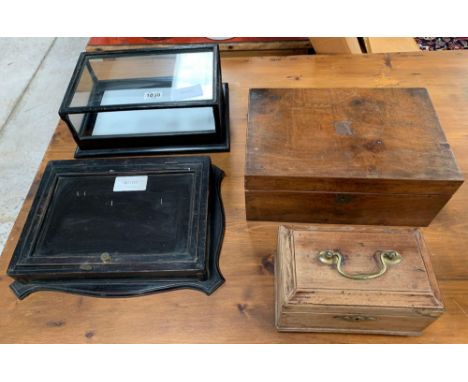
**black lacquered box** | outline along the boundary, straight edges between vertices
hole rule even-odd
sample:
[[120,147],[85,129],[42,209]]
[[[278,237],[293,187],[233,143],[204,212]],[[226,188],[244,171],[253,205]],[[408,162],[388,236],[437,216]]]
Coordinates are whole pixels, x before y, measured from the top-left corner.
[[214,44],[172,47],[156,49],[144,49],[85,53],[81,54],[60,108],[59,115],[67,124],[78,146],[75,157],[174,152],[206,152],[229,151],[229,112],[228,85],[222,83],[218,45]]
[[139,295],[172,288],[195,288],[210,294],[224,281],[217,266],[224,230],[224,216],[219,189],[223,173],[205,157],[146,158],[58,161],[49,162],[40,184],[27,220],[8,269],[8,274],[15,279],[12,289],[20,299],[38,290],[56,290],[98,296],[126,296]]

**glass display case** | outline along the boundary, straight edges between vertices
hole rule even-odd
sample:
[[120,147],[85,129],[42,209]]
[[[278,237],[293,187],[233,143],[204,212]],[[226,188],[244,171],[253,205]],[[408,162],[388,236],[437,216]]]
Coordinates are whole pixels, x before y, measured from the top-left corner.
[[229,124],[228,85],[222,83],[218,45],[194,45],[152,49],[144,49],[91,53],[85,52],[81,54],[60,108],[59,115],[67,124],[78,146],[75,157],[163,152],[204,152],[229,151]]

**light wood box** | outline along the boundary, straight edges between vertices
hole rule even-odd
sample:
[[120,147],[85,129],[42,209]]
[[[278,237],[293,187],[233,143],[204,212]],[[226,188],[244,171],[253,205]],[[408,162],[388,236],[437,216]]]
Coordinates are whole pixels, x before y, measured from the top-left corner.
[[[297,228],[280,226],[278,236],[278,246],[275,263],[276,303],[276,326],[279,331],[357,333],[400,335],[417,335],[442,314],[444,308],[430,260],[430,256],[420,231],[414,228],[354,226],[327,226],[319,225]],[[327,250],[339,251],[343,256],[342,271],[349,275],[375,274],[383,269],[379,254],[390,250],[397,251],[401,258],[400,263],[387,265],[387,271],[374,279],[360,280],[348,278],[338,273],[336,264],[325,264],[319,260],[320,252]]]

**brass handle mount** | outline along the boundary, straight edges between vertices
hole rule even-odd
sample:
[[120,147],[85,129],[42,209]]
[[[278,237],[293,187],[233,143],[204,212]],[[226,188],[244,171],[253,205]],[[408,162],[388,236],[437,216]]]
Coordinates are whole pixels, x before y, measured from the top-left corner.
[[339,250],[327,250],[319,251],[318,256],[319,259],[322,263],[330,265],[336,265],[336,269],[341,276],[355,280],[366,280],[378,278],[387,272],[389,265],[396,265],[403,259],[400,253],[394,250],[375,251],[374,257],[379,261],[379,271],[375,273],[357,273],[351,274],[344,271],[342,267],[343,261],[343,256]]

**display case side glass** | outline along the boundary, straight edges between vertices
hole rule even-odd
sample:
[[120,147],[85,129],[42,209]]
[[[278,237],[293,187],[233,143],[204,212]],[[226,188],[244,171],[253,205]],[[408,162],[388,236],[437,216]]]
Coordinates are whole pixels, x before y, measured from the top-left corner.
[[[218,89],[221,85],[218,75],[219,59],[219,52],[216,45],[204,45],[199,47],[180,47],[159,49],[118,51],[101,53],[84,53],[77,65],[78,70],[69,87],[61,111],[68,113],[91,112],[153,108],[159,108],[180,107],[182,102],[185,106],[210,105],[218,102]],[[88,98],[83,97],[83,91],[92,92],[92,97]]]
[[152,137],[162,137],[166,136],[211,134],[216,132],[216,125],[214,109],[210,107],[192,107],[188,108],[155,109],[122,111],[95,113],[87,113],[69,114],[69,120],[73,128],[79,136],[80,141],[93,139],[100,140],[119,137],[127,137],[127,139],[138,136]]

